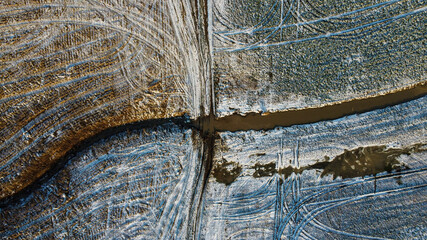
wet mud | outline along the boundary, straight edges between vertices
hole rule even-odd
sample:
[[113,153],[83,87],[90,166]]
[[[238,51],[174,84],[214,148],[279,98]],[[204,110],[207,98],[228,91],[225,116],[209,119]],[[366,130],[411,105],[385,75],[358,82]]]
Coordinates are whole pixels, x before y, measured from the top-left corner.
[[418,144],[410,147],[401,149],[393,148],[387,149],[387,146],[377,146],[361,147],[351,150],[347,150],[342,154],[335,157],[332,161],[325,165],[324,163],[317,163],[309,167],[311,169],[323,169],[321,177],[329,175],[332,175],[334,180],[338,177],[344,178],[349,178],[362,177],[371,175],[375,175],[382,172],[398,172],[409,168],[406,165],[398,161],[397,158],[402,155],[410,155],[411,153],[421,151],[421,145]]
[[[347,102],[317,108],[313,108],[265,114],[255,113],[250,113],[244,116],[237,114],[220,118],[214,118],[213,113],[208,116],[199,118],[193,121],[193,126],[201,131],[203,137],[207,137],[222,131],[268,130],[277,127],[284,127],[299,124],[312,123],[325,120],[331,120],[352,114],[365,112],[397,104],[427,95],[427,81],[415,86],[395,92],[370,98],[362,99],[358,99]],[[318,169],[322,170],[321,177],[332,175],[335,180],[337,177],[346,178],[362,177],[370,175],[375,175],[382,172],[400,171],[407,168],[404,164],[400,163],[396,158],[403,154],[409,154],[420,146],[414,146],[402,149],[387,149],[386,146],[378,146],[362,147],[351,150],[347,150],[342,154],[335,157],[331,162],[327,156],[325,159],[307,167],[297,168],[290,166],[281,169],[277,169],[274,163],[261,164],[257,163],[250,168],[255,170],[252,177],[256,178],[272,176],[277,173],[287,178],[293,174],[291,173],[300,174],[306,170]],[[232,183],[240,174],[242,170],[241,166],[233,162],[228,162],[223,159],[222,162],[216,164],[212,169],[211,175],[219,182],[228,185]]]
[[383,172],[399,172],[410,168],[396,159],[402,155],[407,155],[424,151],[427,151],[427,147],[426,144],[416,144],[405,148],[387,148],[385,145],[361,147],[351,150],[346,150],[341,154],[335,157],[332,161],[328,161],[328,157],[325,157],[326,161],[320,161],[314,164],[305,167],[297,168],[290,166],[283,168],[277,169],[275,163],[273,162],[265,164],[256,164],[251,168],[255,170],[252,176],[256,178],[272,176],[277,173],[287,178],[293,174],[300,174],[307,170],[314,170],[312,169],[322,170],[321,177],[332,175],[333,179],[340,177],[344,179],[349,178],[363,177],[367,176],[376,175]]
[[[299,124],[303,124],[312,123],[325,120],[331,120],[352,114],[365,112],[394,105],[421,97],[427,95],[427,81],[415,86],[391,93],[364,99],[358,99],[347,102],[316,108],[312,108],[265,114],[255,113],[250,113],[244,116],[238,114],[234,114],[230,116],[219,118],[214,117],[212,105],[210,111],[212,114],[193,120],[192,125],[201,132],[204,138],[211,138],[216,132],[227,131],[265,130],[272,129],[276,127],[284,127]],[[276,170],[275,163],[261,164],[257,163],[250,168],[255,170],[253,177],[257,178],[271,176],[278,173],[288,178],[292,173],[299,174],[306,170],[315,169],[319,169],[323,170],[321,176],[332,175],[334,179],[338,177],[347,178],[368,176],[383,172],[397,171],[405,167],[395,159],[402,154],[409,154],[408,149],[388,149],[384,146],[377,146],[375,147],[364,147],[344,152],[343,154],[336,157],[331,161],[326,160],[303,168],[294,168],[290,166],[282,169]],[[211,173],[218,182],[228,185],[232,183],[240,174],[242,170],[241,166],[236,163],[223,161],[214,165]]]
[[218,163],[216,164],[212,170],[212,174],[216,180],[216,181],[220,183],[225,183],[223,184],[228,185],[235,181],[235,179],[239,176],[242,171],[242,167],[237,163],[233,162],[229,162],[224,159],[223,159]]
[[275,175],[273,174],[277,173],[276,169],[276,165],[274,162],[270,162],[272,163],[262,164],[257,163],[252,167],[251,168],[255,170],[253,177],[256,178],[270,176]]

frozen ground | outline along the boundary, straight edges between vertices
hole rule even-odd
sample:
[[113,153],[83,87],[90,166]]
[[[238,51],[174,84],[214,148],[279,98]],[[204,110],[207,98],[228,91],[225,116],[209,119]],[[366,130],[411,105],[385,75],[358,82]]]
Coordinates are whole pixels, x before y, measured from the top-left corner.
[[0,199],[20,191],[40,177],[75,145],[107,129],[138,121],[169,118],[186,115],[196,118],[207,113],[200,108],[209,109],[210,92],[206,90],[206,62],[196,33],[197,23],[193,18],[189,1],[179,1],[188,5],[179,5],[177,1],[164,1],[150,0],[138,1],[94,0],[24,1],[2,0],[0,4]]
[[425,161],[427,154],[426,138],[427,114],[425,107],[427,96],[400,105],[335,120],[261,131],[221,132],[215,142],[213,165],[206,186],[204,182],[207,144],[196,132],[171,123],[156,127],[122,132],[87,146],[70,158],[65,166],[39,187],[35,187],[25,198],[0,208],[0,237],[8,239],[61,239],[65,238],[84,239],[249,239],[420,239],[426,238],[425,217],[427,176]]
[[[426,205],[427,176],[426,167],[427,147],[425,142],[427,125],[426,97],[396,106],[335,120],[264,131],[224,132],[216,142],[214,164],[204,200],[202,239],[384,239],[423,239],[427,237],[427,230],[425,220],[427,216]],[[370,174],[376,168],[376,175]]]
[[182,129],[172,124],[166,124],[160,127],[123,132],[91,145],[69,160],[66,166],[48,181],[25,198],[6,207],[0,208],[0,238],[5,239],[156,239],[187,239],[192,235],[200,194],[202,180],[199,173],[203,174],[201,154],[203,147],[197,134],[187,129]]
[[426,77],[424,58],[424,49],[426,44],[424,23],[426,7],[424,1],[337,1],[333,0],[323,1],[285,0],[279,1],[239,0],[233,1],[213,0],[213,39],[214,55],[213,59],[216,107],[216,115],[222,117],[233,113],[270,112],[321,106],[354,99],[370,97],[398,90],[425,81]]
[[[74,0],[70,1],[32,0],[19,1],[3,0],[0,4],[0,239],[427,239],[426,218],[427,96],[425,66],[425,1],[395,0],[388,1],[220,0]],[[406,93],[403,89],[418,93],[397,101],[390,92]],[[346,114],[386,106],[391,107],[339,118]],[[362,108],[360,98],[369,98],[372,104]],[[209,115],[192,123],[200,129],[190,127],[190,120]],[[261,111],[246,118],[232,113],[246,114]],[[248,131],[228,132],[245,127]],[[319,122],[312,119],[336,119]],[[357,104],[338,104],[344,101]]]

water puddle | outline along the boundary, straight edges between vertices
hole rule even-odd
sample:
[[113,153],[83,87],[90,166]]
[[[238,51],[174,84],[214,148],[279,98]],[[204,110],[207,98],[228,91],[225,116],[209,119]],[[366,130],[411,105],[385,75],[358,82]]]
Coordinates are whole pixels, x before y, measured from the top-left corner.
[[[420,152],[427,151],[427,144],[420,143],[403,148],[388,148],[386,145],[361,147],[351,150],[346,150],[341,154],[336,156],[330,161],[326,155],[324,161],[320,161],[311,165],[299,168],[290,166],[283,168],[277,169],[275,161],[265,164],[257,163],[250,168],[255,170],[252,176],[255,178],[268,177],[279,174],[286,178],[293,174],[300,174],[307,170],[314,170],[312,169],[322,170],[320,177],[332,175],[333,179],[340,177],[344,179],[369,176],[375,176],[380,173],[385,172],[399,172],[410,168],[397,159],[402,155],[408,155]],[[237,163],[233,162],[229,162],[222,158],[221,162],[217,163],[213,170],[213,175],[218,182],[228,185],[235,181],[242,171],[242,167]]]
[[[235,114],[228,116],[215,119],[212,126],[215,131],[231,131],[264,130],[272,129],[279,126],[283,127],[300,124],[305,124],[328,120],[336,119],[348,115],[365,112],[393,105],[411,100],[421,97],[427,94],[427,83],[425,82],[409,88],[386,94],[363,99],[358,99],[326,106],[315,108],[309,108],[270,113],[249,113],[245,115]],[[202,128],[203,126],[198,126]]]
[[334,180],[338,177],[344,178],[351,178],[369,176],[384,172],[399,172],[408,168],[406,165],[398,161],[397,158],[402,155],[410,155],[411,153],[421,151],[421,143],[413,146],[401,149],[395,148],[388,148],[385,146],[375,146],[361,147],[351,150],[345,150],[343,154],[336,156],[331,162],[323,163],[322,162],[309,166],[308,169],[324,169],[320,176],[332,175]]

